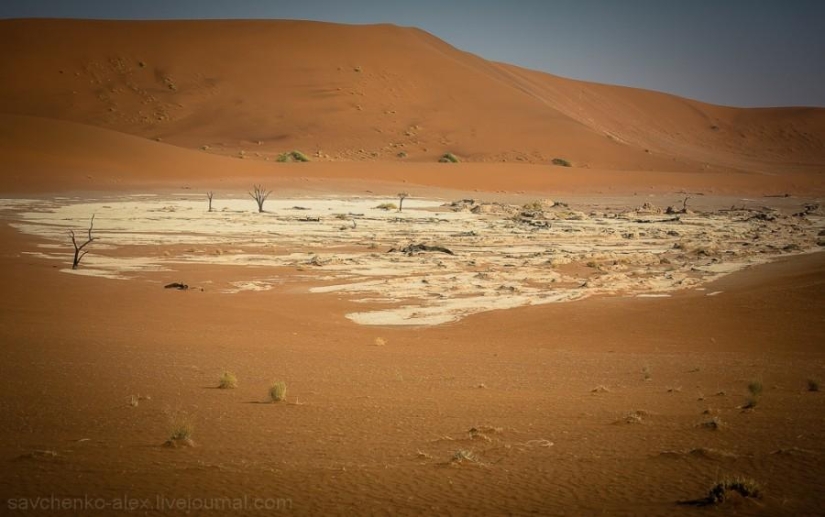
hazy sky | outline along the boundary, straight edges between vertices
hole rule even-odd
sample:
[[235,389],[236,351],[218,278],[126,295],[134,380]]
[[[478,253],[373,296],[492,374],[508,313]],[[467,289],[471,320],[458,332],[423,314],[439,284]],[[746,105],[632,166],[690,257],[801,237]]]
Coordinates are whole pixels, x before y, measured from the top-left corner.
[[567,77],[660,90],[713,103],[740,106],[808,105],[825,107],[825,0],[419,0],[415,1],[365,0],[7,0],[0,4],[0,18],[23,17],[51,17],[136,19],[269,18],[304,19],[349,23],[388,23],[422,28],[455,46],[493,60],[503,61]]

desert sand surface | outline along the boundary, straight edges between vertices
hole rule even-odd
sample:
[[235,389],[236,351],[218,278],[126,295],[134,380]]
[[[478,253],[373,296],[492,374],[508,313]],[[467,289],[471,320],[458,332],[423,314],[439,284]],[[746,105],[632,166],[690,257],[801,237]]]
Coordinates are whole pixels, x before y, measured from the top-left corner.
[[566,159],[576,168],[648,171],[754,171],[762,173],[820,172],[825,151],[825,108],[736,109],[720,107],[660,93],[575,81],[492,62],[459,50],[421,30],[390,25],[358,26],[292,21],[167,21],[1,20],[0,47],[8,49],[0,63],[0,113],[70,121],[160,141],[193,150],[255,161],[273,160],[282,152],[298,149],[317,160],[343,161],[433,162],[448,151],[469,162],[548,163],[554,158]]
[[[143,22],[3,20],[0,95],[0,376],[1,514],[64,514],[286,515],[816,515],[825,505],[821,489],[825,466],[825,253],[825,110],[812,108],[733,109],[641,90],[579,82],[483,60],[413,28],[277,21]],[[759,498],[729,493],[724,503],[702,506],[711,485],[738,476],[760,484]],[[93,240],[75,271],[69,230],[83,243],[94,215]],[[272,190],[261,214],[247,193],[255,183]],[[306,153],[310,163],[277,163],[279,154],[295,149]],[[272,403],[269,390],[278,380],[286,385],[285,399]],[[218,388],[225,371],[238,380],[233,389]],[[402,210],[378,208],[405,193]],[[437,163],[449,151],[462,162]]]

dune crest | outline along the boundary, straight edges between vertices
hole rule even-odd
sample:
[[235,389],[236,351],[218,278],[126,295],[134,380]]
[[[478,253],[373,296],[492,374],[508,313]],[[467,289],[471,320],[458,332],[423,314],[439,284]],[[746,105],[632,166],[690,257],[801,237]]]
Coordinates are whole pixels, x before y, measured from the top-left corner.
[[805,108],[737,109],[710,105],[661,93],[576,81],[493,62],[462,51],[420,30],[389,25],[353,26],[301,21],[140,21],[0,20],[0,44],[9,50],[0,64],[0,113],[56,119],[109,129],[198,151],[255,161],[276,160],[281,154],[298,148],[316,161],[434,162],[447,151],[468,162],[550,163],[556,157],[578,168],[681,172],[738,171],[769,173],[821,171],[825,160],[825,109]]

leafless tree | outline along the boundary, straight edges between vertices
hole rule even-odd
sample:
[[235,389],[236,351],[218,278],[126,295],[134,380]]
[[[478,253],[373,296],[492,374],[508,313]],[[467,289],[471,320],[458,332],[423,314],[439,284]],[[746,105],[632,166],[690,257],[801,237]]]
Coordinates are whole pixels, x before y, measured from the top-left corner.
[[212,212],[213,210],[212,205],[213,193],[212,191],[208,191],[206,195],[207,195],[208,201],[208,212]]
[[688,211],[687,207],[687,203],[691,198],[691,196],[686,196],[682,202],[683,206],[682,209],[678,210],[670,206],[667,207],[666,212],[668,214],[686,214]]
[[403,200],[409,196],[409,194],[405,192],[403,192],[396,194],[399,199],[398,213],[402,211],[403,201]]
[[264,212],[263,207],[264,202],[271,193],[271,191],[267,191],[260,185],[253,185],[253,191],[248,194],[257,202],[259,212]]
[[89,251],[83,249],[94,240],[92,233],[93,230],[94,214],[91,218],[88,233],[88,239],[82,244],[78,245],[74,230],[69,230],[69,231],[74,249],[74,255],[72,269],[77,269],[82,259]]

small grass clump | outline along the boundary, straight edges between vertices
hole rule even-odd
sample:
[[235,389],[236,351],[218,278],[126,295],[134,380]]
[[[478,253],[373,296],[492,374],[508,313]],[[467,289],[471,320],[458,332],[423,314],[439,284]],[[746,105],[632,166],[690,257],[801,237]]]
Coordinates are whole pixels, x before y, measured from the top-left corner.
[[389,203],[384,203],[380,204],[374,208],[386,211],[397,210],[398,208],[397,204],[387,202]]
[[750,410],[756,408],[759,402],[759,398],[763,391],[763,386],[762,382],[757,380],[752,380],[748,385],[748,391],[750,394],[746,402],[743,406],[740,406],[740,408],[746,410]]
[[192,438],[194,430],[194,425],[189,415],[185,413],[178,413],[172,417],[169,437],[166,443],[167,446],[175,447],[182,446],[190,446],[194,445]]
[[269,390],[269,397],[272,402],[278,402],[286,400],[286,385],[283,381],[279,381],[273,383]]
[[237,377],[232,372],[226,371],[219,377],[219,389],[232,389],[236,388],[238,384]]
[[757,397],[761,395],[763,391],[763,385],[761,381],[755,380],[748,383],[748,391],[753,397]]
[[190,440],[193,432],[195,428],[188,422],[182,422],[181,424],[174,427],[170,435],[169,439],[175,441],[186,440]]
[[451,462],[458,463],[468,462],[475,463],[479,463],[479,458],[470,450],[462,449],[458,449],[453,455]]
[[811,378],[807,380],[807,391],[812,392],[819,392],[820,390],[820,383],[818,379]]
[[651,374],[650,370],[648,366],[643,366],[642,370],[641,371],[643,375],[643,379],[648,382],[651,378]]
[[713,484],[705,497],[697,499],[683,501],[679,501],[678,504],[696,506],[707,506],[718,505],[724,503],[731,492],[736,492],[743,498],[761,499],[763,493],[761,485],[753,479],[741,476],[725,477]]
[[128,404],[131,407],[138,407],[140,402],[140,401],[147,400],[151,400],[151,396],[147,395],[130,395],[129,399]]
[[551,162],[553,165],[565,167],[572,167],[571,163],[567,160],[563,158],[553,158]]
[[714,484],[710,489],[706,500],[708,504],[719,504],[725,501],[729,492],[736,492],[744,498],[761,498],[762,494],[761,484],[750,478],[738,476],[737,477],[725,478]]
[[450,152],[444,154],[439,158],[439,162],[442,163],[458,163],[461,161],[460,160],[457,156]]
[[288,151],[290,152],[281,153],[276,159],[277,162],[309,162],[310,160],[305,154],[298,150]]

